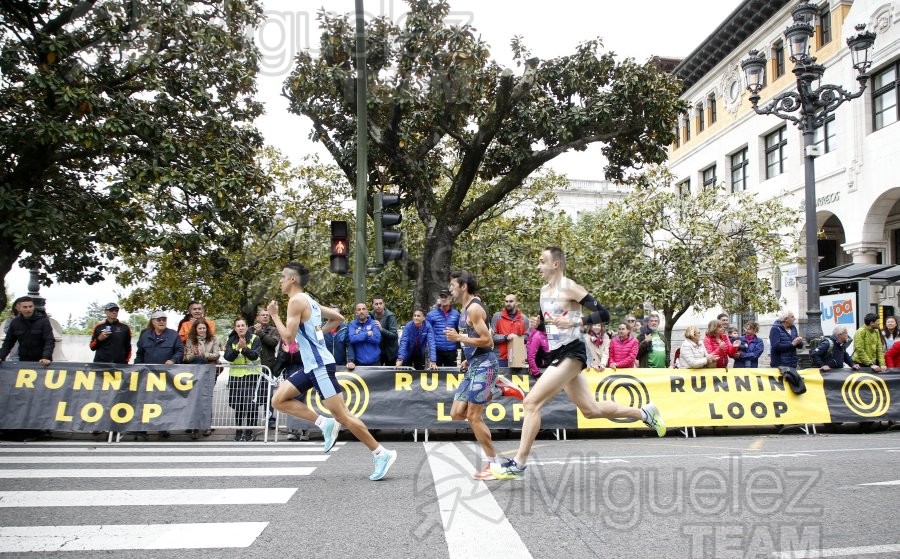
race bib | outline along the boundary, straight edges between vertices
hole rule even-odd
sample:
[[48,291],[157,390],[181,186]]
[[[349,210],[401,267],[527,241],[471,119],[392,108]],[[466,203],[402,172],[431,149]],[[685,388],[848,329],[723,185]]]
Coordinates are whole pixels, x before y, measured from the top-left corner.
[[551,324],[547,323],[545,326],[546,334],[549,341],[559,341],[560,337],[559,330],[555,324]]

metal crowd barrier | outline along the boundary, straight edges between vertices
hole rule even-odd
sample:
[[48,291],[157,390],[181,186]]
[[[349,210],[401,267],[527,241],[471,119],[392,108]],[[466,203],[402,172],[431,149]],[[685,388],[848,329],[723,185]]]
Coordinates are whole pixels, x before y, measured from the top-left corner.
[[[273,393],[273,379],[270,368],[262,364],[243,365],[222,365],[222,372],[217,376],[213,394],[212,416],[211,429],[247,429],[261,432],[263,442],[268,442],[268,431],[267,426],[271,397]],[[237,424],[237,410],[229,405],[230,389],[228,383],[231,378],[231,371],[242,369],[259,371],[250,387],[242,397],[248,401],[244,410],[245,413],[256,414],[256,422],[249,426]],[[261,433],[257,432],[253,436],[253,440],[257,440]]]

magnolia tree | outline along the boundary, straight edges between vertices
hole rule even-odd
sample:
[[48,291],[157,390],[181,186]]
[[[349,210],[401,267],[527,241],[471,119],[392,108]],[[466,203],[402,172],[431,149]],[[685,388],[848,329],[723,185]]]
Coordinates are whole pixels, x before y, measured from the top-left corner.
[[771,270],[796,256],[798,237],[798,213],[775,199],[760,202],[748,193],[726,194],[720,186],[712,186],[683,197],[673,189],[673,176],[664,168],[656,168],[635,179],[637,187],[625,200],[610,206],[596,218],[598,222],[589,254],[595,265],[605,270],[589,282],[605,300],[616,301],[628,307],[639,308],[646,302],[662,311],[665,321],[665,339],[670,342],[673,325],[691,308],[702,310],[721,305],[732,311],[772,312],[781,306],[772,287]]
[[[408,212],[415,212],[423,228],[421,257],[405,265],[404,273],[414,281],[416,305],[429,304],[444,285],[461,235],[485,214],[504,204],[508,196],[524,185],[531,174],[562,153],[600,143],[607,161],[606,176],[620,179],[627,169],[666,160],[666,147],[674,140],[673,126],[684,105],[677,99],[682,87],[675,77],[629,59],[617,60],[612,53],[603,51],[599,40],[585,41],[572,54],[544,60],[531,55],[521,38],[512,39],[513,68],[505,68],[491,59],[489,49],[470,25],[456,26],[445,24],[450,7],[446,0],[408,0],[410,11],[402,27],[382,16],[367,21],[367,35],[369,184],[388,184],[397,189]],[[318,15],[323,30],[318,56],[304,50],[297,55],[294,70],[283,86],[291,111],[312,120],[311,139],[322,142],[352,185],[356,182],[356,103],[355,30],[349,16],[323,12]]]
[[[158,2],[76,0],[3,2],[0,17],[0,282],[20,256],[25,267],[40,267],[42,283],[48,283],[51,276],[62,282],[99,281],[111,270],[110,265],[120,255],[142,255],[150,249],[194,254],[208,243],[236,243],[230,232],[239,224],[253,229],[260,221],[255,202],[270,190],[269,178],[259,169],[257,154],[263,140],[252,124],[262,107],[253,99],[259,53],[246,29],[255,27],[263,17],[259,3],[253,0],[189,0]],[[4,307],[5,295],[0,291],[0,308]]]

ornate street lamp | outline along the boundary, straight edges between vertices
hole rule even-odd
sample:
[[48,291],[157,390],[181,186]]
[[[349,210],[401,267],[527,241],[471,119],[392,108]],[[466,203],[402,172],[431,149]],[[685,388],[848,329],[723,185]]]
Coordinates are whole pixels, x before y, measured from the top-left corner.
[[819,84],[826,68],[809,55],[809,40],[815,35],[813,22],[818,10],[812,2],[801,2],[792,12],[794,23],[786,28],[784,36],[789,48],[797,82],[796,91],[788,91],[775,96],[765,107],[759,107],[760,91],[764,84],[766,61],[764,56],[756,50],[749,51],[748,56],[741,64],[750,94],[749,99],[756,114],[773,115],[796,124],[803,134],[804,148],[807,293],[807,319],[806,340],[812,340],[822,336],[821,313],[819,300],[818,261],[814,159],[818,155],[814,143],[814,131],[825,124],[827,116],[843,103],[861,96],[865,90],[869,76],[867,72],[871,65],[870,50],[877,34],[865,30],[865,25],[856,25],[857,35],[847,39],[854,66],[858,73],[859,88],[854,94],[837,85]]

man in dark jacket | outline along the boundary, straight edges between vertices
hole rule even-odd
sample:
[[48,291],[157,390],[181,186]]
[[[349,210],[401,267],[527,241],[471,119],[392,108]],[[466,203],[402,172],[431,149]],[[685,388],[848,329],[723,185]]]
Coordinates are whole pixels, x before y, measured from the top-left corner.
[[459,344],[447,339],[445,333],[446,328],[456,328],[460,318],[459,311],[453,308],[449,290],[445,289],[440,291],[438,302],[426,315],[426,320],[430,325],[434,333],[437,362],[437,367],[457,367]]
[[51,363],[55,346],[55,340],[50,322],[46,314],[37,314],[32,297],[24,296],[15,300],[13,304],[18,308],[19,314],[10,322],[8,331],[0,350],[0,361],[5,360],[14,346],[18,341],[18,353],[20,361],[37,362],[43,366],[47,366]]
[[132,348],[131,344],[132,334],[129,326],[118,321],[119,306],[115,303],[109,303],[103,307],[107,318],[102,322],[98,323],[93,330],[89,344],[91,350],[95,351],[94,363],[100,363],[127,364],[130,360]]
[[781,310],[778,316],[778,320],[772,325],[770,332],[770,366],[774,368],[782,366],[796,368],[798,364],[797,348],[802,346],[804,339],[799,334],[795,324],[795,314],[789,310]]
[[860,370],[860,365],[856,364],[846,350],[848,344],[850,340],[847,328],[843,326],[836,326],[832,336],[827,336],[811,354],[811,358],[815,366],[819,367],[823,371],[827,371],[831,369],[841,369],[845,365],[855,370]]
[[348,326],[347,362],[346,366],[348,370],[353,370],[357,365],[370,366],[377,366],[381,364],[381,340],[382,330],[377,321],[370,316],[365,302],[356,303],[355,312],[356,318]]
[[371,318],[375,320],[381,331],[381,339],[380,343],[381,357],[381,365],[394,366],[398,352],[399,346],[399,330],[397,318],[390,310],[386,309],[383,297],[377,296],[373,298],[373,310],[370,314]]
[[269,368],[271,373],[274,373],[275,367],[276,355],[280,341],[280,337],[276,327],[270,321],[270,317],[268,311],[261,307],[257,312],[256,321],[253,327],[253,333],[261,340],[261,347],[260,360],[262,364]]
[[154,311],[150,317],[150,325],[138,336],[136,356],[134,363],[161,364],[170,364],[181,363],[183,356],[183,345],[177,332],[167,327],[167,314],[162,311]]

